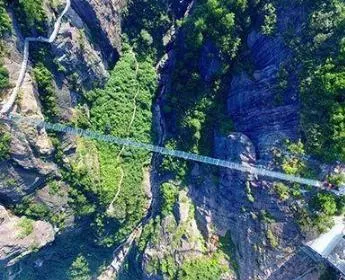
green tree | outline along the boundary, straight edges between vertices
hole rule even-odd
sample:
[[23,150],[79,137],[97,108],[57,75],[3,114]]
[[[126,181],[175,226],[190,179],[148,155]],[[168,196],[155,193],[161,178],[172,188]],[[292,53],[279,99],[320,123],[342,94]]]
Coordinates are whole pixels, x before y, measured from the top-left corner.
[[263,6],[264,17],[264,22],[262,28],[262,33],[266,35],[272,35],[276,27],[277,20],[276,9],[272,3],[268,3]]
[[11,135],[7,132],[0,128],[0,161],[7,159],[9,156],[10,149]]
[[162,205],[162,209],[161,212],[163,217],[164,217],[172,213],[173,209],[174,206],[177,200],[178,192],[178,187],[170,183],[163,183],[161,187],[161,192],[163,201]]
[[316,209],[329,216],[331,216],[335,214],[337,210],[337,205],[335,197],[332,194],[328,193],[318,193],[314,198],[314,206]]
[[24,238],[31,234],[32,233],[34,228],[33,225],[33,220],[26,218],[28,217],[23,216],[19,221],[18,223],[18,227],[20,228],[19,238]]
[[178,277],[179,280],[194,280],[198,279],[203,280],[220,280],[222,274],[226,269],[224,265],[220,264],[219,259],[216,255],[210,258],[202,257],[193,260],[189,260],[184,263],[183,264],[179,272]]
[[38,63],[34,68],[34,75],[38,88],[40,92],[40,99],[43,105],[44,112],[47,117],[51,119],[57,116],[58,114],[57,102],[55,92],[55,90],[53,86],[53,76],[49,69],[45,67],[42,63]]
[[9,73],[7,69],[3,66],[0,65],[0,90],[7,88],[10,86],[9,77]]
[[91,274],[88,263],[85,257],[81,255],[78,255],[71,265],[69,272],[69,279],[74,280],[90,280],[91,278]]
[[18,15],[18,19],[20,23],[22,28],[27,32],[28,32],[34,29],[41,33],[42,33],[47,22],[47,17],[46,13],[42,4],[42,0],[15,0],[16,7],[16,11]]

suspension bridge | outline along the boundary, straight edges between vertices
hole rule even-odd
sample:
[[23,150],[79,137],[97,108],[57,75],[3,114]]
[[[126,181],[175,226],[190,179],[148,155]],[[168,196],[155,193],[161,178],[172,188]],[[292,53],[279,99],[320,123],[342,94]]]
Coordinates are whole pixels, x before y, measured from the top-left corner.
[[207,164],[227,168],[238,171],[258,176],[267,177],[274,179],[321,188],[323,187],[323,182],[316,180],[294,176],[275,171],[268,170],[262,167],[257,167],[246,164],[243,164],[225,160],[196,154],[167,148],[146,143],[142,143],[128,138],[121,138],[111,135],[107,135],[94,131],[77,128],[58,123],[51,123],[40,119],[21,116],[17,114],[10,114],[7,116],[2,114],[0,117],[3,121],[10,123],[24,123],[38,128],[39,129],[45,128],[47,130],[80,136],[86,138],[110,143],[123,146],[146,150],[150,152],[158,153],[166,156],[170,156],[178,158]]

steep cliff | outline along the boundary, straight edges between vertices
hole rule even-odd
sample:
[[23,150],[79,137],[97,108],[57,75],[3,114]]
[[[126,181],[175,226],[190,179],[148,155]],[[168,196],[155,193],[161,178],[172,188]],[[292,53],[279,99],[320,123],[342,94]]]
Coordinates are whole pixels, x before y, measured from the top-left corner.
[[[121,49],[120,29],[120,11],[125,5],[125,1],[111,2],[96,1],[92,2],[82,1],[73,1],[73,8],[70,8],[59,30],[57,38],[51,45],[47,44],[40,45],[35,42],[30,43],[31,56],[33,63],[29,65],[16,102],[13,111],[25,116],[44,118],[44,113],[40,89],[34,76],[34,70],[37,65],[37,55],[33,54],[39,47],[50,54],[44,58],[54,63],[48,63],[53,77],[52,84],[56,100],[58,113],[61,119],[70,120],[74,113],[73,107],[83,90],[92,88],[97,85],[104,85],[108,78],[108,69],[112,68],[118,57]],[[16,126],[7,126],[2,129],[11,134],[9,153],[6,159],[1,162],[0,173],[1,178],[0,187],[0,200],[7,207],[16,207],[24,203],[30,210],[20,210],[22,214],[38,215],[33,209],[37,206],[43,209],[47,219],[51,222],[51,218],[59,220],[55,230],[60,230],[64,227],[73,224],[73,219],[67,201],[68,187],[59,181],[62,179],[60,168],[55,160],[57,151],[56,144],[44,129],[38,130],[24,124]],[[23,58],[24,36],[22,32],[22,25],[18,24],[18,6],[14,3],[8,6],[8,12],[11,17],[12,23],[12,31],[2,39],[4,47],[7,51],[4,57],[4,66],[8,69],[10,84],[14,86],[18,78]],[[17,239],[9,240],[7,236],[3,241],[2,248],[18,246],[18,254],[5,249],[2,258],[10,259],[29,248],[35,240]],[[58,3],[44,5],[48,26],[48,33],[52,31],[57,17],[66,4],[63,0]],[[38,231],[43,234],[54,235],[49,223],[35,222],[34,232]],[[52,241],[45,238],[39,239],[37,249]],[[11,92],[10,88],[1,94],[4,103]],[[71,139],[66,138],[61,147],[70,146]],[[7,231],[8,224],[2,223],[0,228]],[[52,191],[53,180],[57,180],[57,187]]]

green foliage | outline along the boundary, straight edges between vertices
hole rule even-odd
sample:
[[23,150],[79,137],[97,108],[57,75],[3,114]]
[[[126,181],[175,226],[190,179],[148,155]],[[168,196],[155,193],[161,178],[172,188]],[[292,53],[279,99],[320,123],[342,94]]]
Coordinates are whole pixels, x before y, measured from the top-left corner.
[[345,24],[345,4],[343,1],[335,0],[324,3],[316,2],[312,5],[310,19],[304,35],[304,40],[308,45],[304,44],[297,50],[300,59],[304,64],[304,70],[302,74],[301,92],[302,94],[302,126],[305,135],[307,152],[329,161],[345,159],[345,129],[344,125],[345,117],[345,106],[343,94],[345,87],[345,68],[343,31]]
[[266,232],[266,237],[269,243],[272,248],[277,248],[279,244],[278,238],[275,236],[270,228],[268,228]]
[[284,201],[288,199],[289,199],[289,187],[288,187],[283,183],[279,182],[274,184],[274,188],[280,200]]
[[272,3],[266,3],[263,8],[264,18],[264,22],[262,28],[261,26],[262,32],[263,34],[268,35],[272,35],[275,30],[277,21],[276,9]]
[[338,173],[335,173],[328,176],[328,181],[332,184],[336,186],[338,186],[345,185],[345,174],[341,173],[337,174]]
[[313,204],[315,209],[321,212],[326,215],[330,216],[334,215],[337,211],[337,206],[336,199],[334,195],[329,193],[319,193],[314,197]]
[[[7,13],[5,6],[5,2],[4,0],[0,0],[0,38],[3,38],[5,34],[10,32],[11,30],[11,20],[8,14]],[[1,85],[0,87],[1,89]]]
[[191,16],[186,18],[185,26],[190,31],[187,36],[188,45],[195,50],[200,48],[202,44],[210,40],[215,43],[225,57],[234,58],[237,53],[241,43],[241,39],[238,35],[237,25],[241,25],[241,19],[237,19],[236,13],[241,14],[243,18],[248,17],[247,10],[247,1],[239,1],[229,0],[225,1],[213,0],[204,0],[197,4],[196,3],[195,11]]
[[340,277],[337,276],[339,276],[336,271],[332,268],[327,266],[326,268],[325,266],[325,271],[321,274],[319,280],[336,280]]
[[85,257],[81,255],[79,255],[73,262],[71,265],[69,273],[69,279],[72,280],[90,280],[91,278],[91,274],[88,263]]
[[17,18],[21,26],[25,33],[29,33],[33,30],[37,30],[39,33],[43,33],[45,29],[47,22],[47,16],[45,12],[44,7],[41,0],[15,0],[15,11],[17,15]]
[[6,68],[2,65],[0,65],[0,90],[2,90],[8,88],[10,86],[9,77],[9,73],[7,69],[8,68]]
[[44,220],[49,222],[55,226],[62,229],[65,225],[65,213],[62,211],[53,212],[47,205],[42,202],[35,201],[32,197],[25,197],[20,203],[15,205],[14,209],[15,213],[19,215],[23,215],[31,219],[36,220]]
[[192,260],[188,260],[184,262],[178,275],[178,280],[193,280],[197,279],[208,280],[220,280],[222,273],[226,272],[226,267],[219,262],[219,258],[216,256],[210,257],[202,257]]
[[275,220],[273,217],[268,211],[264,210],[260,210],[260,212],[259,216],[260,220],[264,222],[265,223],[270,224],[276,221]]
[[288,154],[283,158],[282,165],[281,165],[283,170],[286,174],[293,175],[298,176],[296,175],[301,175],[304,171],[306,166],[301,157],[304,156],[304,147],[303,142],[299,141],[295,143],[294,142],[287,141],[286,146]]
[[128,2],[127,10],[124,14],[124,24],[123,22],[124,33],[128,36],[131,43],[135,45],[136,51],[142,54],[152,54],[161,56],[164,50],[163,42],[162,38],[169,28],[172,23],[172,16],[170,15],[169,8],[171,0],[132,0]]
[[[145,167],[150,164],[150,155],[145,151],[125,147],[120,156],[121,147],[99,142],[87,142],[80,140],[77,150],[77,158],[72,164],[72,169],[65,174],[66,180],[73,186],[70,193],[71,203],[78,214],[91,218],[93,227],[97,235],[99,243],[106,246],[111,246],[125,237],[143,217],[147,199],[143,187],[143,183]],[[125,45],[123,49],[123,55],[117,63],[105,87],[101,89],[95,89],[87,94],[87,98],[90,105],[90,120],[88,125],[90,129],[124,138],[128,137],[138,141],[148,143],[152,142],[151,135],[151,124],[152,120],[151,105],[153,96],[156,89],[156,74],[151,60],[137,60],[133,52]],[[119,190],[118,196],[111,212],[105,215],[110,204]]]
[[163,183],[161,186],[162,206],[161,212],[162,216],[163,217],[167,216],[172,213],[173,209],[174,206],[177,200],[178,194],[178,187],[170,183]]
[[6,131],[2,128],[0,126],[0,161],[2,161],[6,159],[8,159],[10,150],[11,134]]
[[20,232],[18,236],[20,238],[24,238],[31,234],[33,231],[33,220],[29,219],[28,218],[24,216],[25,217],[21,217],[18,223],[18,227],[20,228]]
[[38,63],[34,68],[33,72],[40,94],[40,99],[43,105],[45,115],[50,119],[57,117],[58,113],[57,102],[55,92],[55,90],[53,86],[53,76],[49,70],[42,63]]
[[320,192],[315,195],[310,204],[312,209],[306,210],[308,209],[301,210],[299,220],[300,225],[305,229],[309,230],[314,229],[321,233],[326,231],[333,226],[334,222],[333,220],[333,216],[342,214],[344,210],[344,197],[336,197],[333,193]]

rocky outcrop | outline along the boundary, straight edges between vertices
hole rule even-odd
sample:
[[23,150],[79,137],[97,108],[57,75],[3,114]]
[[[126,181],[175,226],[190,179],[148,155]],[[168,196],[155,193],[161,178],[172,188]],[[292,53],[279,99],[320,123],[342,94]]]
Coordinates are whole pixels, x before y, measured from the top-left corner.
[[194,216],[194,209],[192,204],[185,191],[181,191],[176,206],[176,215],[171,214],[166,217],[157,225],[154,233],[155,237],[150,240],[144,251],[142,265],[144,273],[144,279],[164,279],[159,268],[159,263],[164,265],[165,262],[174,264],[175,268],[182,265],[185,260],[189,260],[201,256],[205,253],[205,248],[202,236],[198,229]]
[[[86,89],[90,89],[97,85],[101,86],[104,85],[109,75],[106,69],[106,63],[102,58],[99,48],[96,46],[92,45],[91,32],[75,11],[71,9],[67,15],[69,21],[62,24],[60,33],[52,48],[55,59],[60,71],[62,71],[67,77],[70,83],[74,83],[74,86],[81,85]],[[66,104],[67,106],[71,106],[71,104]]]
[[120,13],[126,4],[126,0],[72,0],[72,7],[88,27],[91,32],[94,44],[98,46],[102,55],[103,61],[107,63],[106,68],[111,68],[118,58],[121,47],[121,41],[120,37],[121,33],[120,21],[121,17]]
[[48,222],[38,221],[24,220],[9,213],[4,207],[0,205],[0,265],[12,265],[21,257],[31,252],[40,248],[53,241],[55,233],[52,226]]

